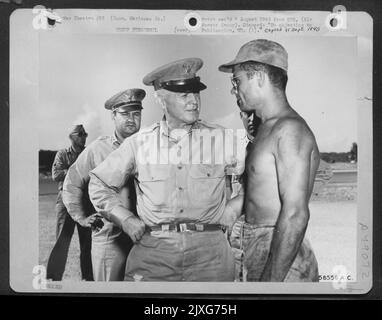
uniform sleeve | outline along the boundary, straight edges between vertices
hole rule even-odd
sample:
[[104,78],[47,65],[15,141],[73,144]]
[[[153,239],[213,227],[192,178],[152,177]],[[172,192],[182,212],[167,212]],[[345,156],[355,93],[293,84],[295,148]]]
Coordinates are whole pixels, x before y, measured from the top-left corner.
[[[129,177],[135,174],[136,168],[136,160],[133,136],[126,139],[118,149],[114,151],[98,166],[90,172],[89,192],[90,198],[96,210],[106,218],[112,221],[116,220],[113,216],[113,209],[120,207],[125,207],[119,194]],[[121,216],[117,220],[121,220]]]
[[68,165],[65,158],[65,151],[63,150],[59,150],[56,154],[53,164],[52,169],[52,178],[53,180],[58,182],[60,181],[64,181],[68,167]]
[[66,176],[63,187],[63,201],[70,215],[75,222],[88,216],[89,212],[86,212],[86,208],[84,205],[84,199],[86,195],[89,179],[89,172],[95,167],[94,162],[94,154],[91,149],[87,148],[79,155],[76,161],[69,169]]

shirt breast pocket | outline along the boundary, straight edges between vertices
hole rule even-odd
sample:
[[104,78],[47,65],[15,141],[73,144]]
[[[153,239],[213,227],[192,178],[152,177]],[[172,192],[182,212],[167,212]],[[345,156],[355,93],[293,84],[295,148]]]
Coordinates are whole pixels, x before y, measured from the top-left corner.
[[194,165],[190,168],[188,186],[190,193],[191,200],[195,206],[200,206],[204,207],[210,205],[214,205],[221,201],[223,197],[225,190],[225,174],[224,167],[220,165]]
[[158,208],[165,207],[169,206],[170,174],[170,167],[163,165],[159,165],[155,166],[150,166],[139,168],[138,172],[139,190],[139,196],[141,196],[146,206],[148,205],[153,208]]

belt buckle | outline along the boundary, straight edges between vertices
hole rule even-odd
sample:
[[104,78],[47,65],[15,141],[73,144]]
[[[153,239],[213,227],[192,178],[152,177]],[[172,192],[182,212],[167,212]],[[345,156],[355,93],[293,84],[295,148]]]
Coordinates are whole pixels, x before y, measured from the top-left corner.
[[161,227],[161,231],[165,232],[168,231],[169,231],[169,229],[170,225],[168,224],[162,224]]
[[195,224],[196,230],[199,231],[204,231],[204,225],[200,224]]
[[185,223],[181,223],[180,225],[179,223],[179,228],[180,232],[186,232],[187,230],[187,224]]

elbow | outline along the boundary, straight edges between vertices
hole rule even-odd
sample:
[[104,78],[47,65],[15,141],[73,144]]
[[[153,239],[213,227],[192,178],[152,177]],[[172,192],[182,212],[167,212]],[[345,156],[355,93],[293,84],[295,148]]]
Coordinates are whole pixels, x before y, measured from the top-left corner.
[[97,206],[98,198],[101,197],[102,197],[102,188],[103,186],[97,176],[90,172],[90,178],[88,186],[88,194],[91,201],[96,208]]
[[94,194],[95,194],[97,190],[95,186],[94,179],[92,176],[89,181],[88,188],[88,192],[89,198],[93,203],[94,198],[95,198]]
[[290,224],[295,228],[299,229],[300,230],[304,230],[307,228],[310,218],[310,212],[308,206],[300,208],[295,208],[287,211],[286,214],[287,219]]

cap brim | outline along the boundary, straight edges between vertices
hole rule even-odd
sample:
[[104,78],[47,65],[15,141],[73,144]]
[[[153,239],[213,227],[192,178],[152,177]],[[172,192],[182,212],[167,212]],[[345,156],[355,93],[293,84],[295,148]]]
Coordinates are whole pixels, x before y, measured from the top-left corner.
[[242,61],[232,60],[232,61],[225,64],[220,65],[218,68],[219,71],[229,73],[233,73],[233,67],[238,64],[241,63],[242,63]]
[[128,104],[130,105],[121,106],[111,110],[121,112],[127,112],[139,110],[141,110],[144,108],[140,105],[142,104]]
[[163,89],[174,92],[182,92],[186,93],[190,92],[193,93],[197,93],[207,88],[208,87],[201,82],[193,82],[195,83],[191,83],[182,85],[169,85],[163,86]]
[[272,66],[283,70],[287,72],[288,71],[286,67],[280,66],[275,64],[271,64],[266,62],[250,59],[249,60],[245,59],[247,60],[234,60],[230,62],[219,66],[218,69],[219,71],[229,73],[233,73],[233,70],[234,66],[243,63],[249,62],[253,62],[262,63],[263,64]]

